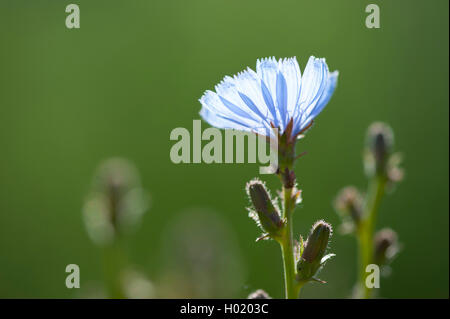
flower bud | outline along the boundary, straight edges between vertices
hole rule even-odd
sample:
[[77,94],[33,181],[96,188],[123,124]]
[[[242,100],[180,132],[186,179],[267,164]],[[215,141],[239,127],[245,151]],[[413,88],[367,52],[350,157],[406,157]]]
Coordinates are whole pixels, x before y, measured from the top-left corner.
[[89,235],[93,241],[99,244],[106,244],[110,243],[118,237],[121,233],[137,223],[147,207],[147,194],[141,189],[138,175],[133,165],[124,159],[113,158],[106,161],[100,165],[95,175],[92,187],[91,192],[84,206],[83,214],[85,224]]
[[334,203],[335,208],[337,212],[341,215],[343,219],[347,219],[349,217],[353,220],[355,224],[358,224],[361,219],[363,208],[363,199],[361,194],[354,186],[349,186],[342,189],[337,196]]
[[317,260],[322,258],[326,250],[328,243],[332,230],[330,225],[323,221],[318,221],[313,226],[311,234],[309,235],[303,251],[302,258],[311,263]]
[[257,290],[249,295],[247,299],[272,299],[264,290],[260,289]]
[[312,280],[315,275],[324,263],[331,255],[324,256],[326,250],[328,246],[329,240],[332,233],[332,229],[331,225],[321,220],[315,223],[307,240],[304,246],[303,252],[301,257],[297,264],[298,280],[303,281],[307,281]]
[[385,228],[377,232],[374,239],[374,263],[380,266],[384,265],[390,262],[394,258],[398,251],[398,241],[396,232],[389,228]]
[[263,183],[259,179],[255,179],[246,184],[247,193],[252,203],[253,208],[254,212],[252,210],[249,215],[256,221],[259,226],[273,238],[279,237],[283,228],[284,224],[277,209],[274,205]]
[[365,163],[366,171],[369,176],[379,175],[380,176],[386,176],[387,172],[387,163],[392,152],[394,141],[394,136],[391,128],[387,124],[380,122],[375,122],[369,127],[367,135]]

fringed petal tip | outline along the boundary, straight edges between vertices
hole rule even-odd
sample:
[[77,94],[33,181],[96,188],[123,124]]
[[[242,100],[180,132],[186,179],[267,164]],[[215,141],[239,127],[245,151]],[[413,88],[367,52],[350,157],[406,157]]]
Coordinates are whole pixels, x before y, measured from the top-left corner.
[[293,134],[302,130],[320,113],[329,101],[337,85],[338,71],[329,72],[325,58],[318,58],[311,56],[308,61],[302,76],[296,57],[282,58],[278,60],[274,57],[269,57],[257,59],[255,72],[249,67],[233,76],[225,76],[221,82],[215,86],[215,92],[207,91],[199,100],[202,105],[201,115],[208,123],[219,128],[233,128],[248,131],[262,130],[269,131],[272,124],[279,128],[282,133],[290,120],[294,120]]

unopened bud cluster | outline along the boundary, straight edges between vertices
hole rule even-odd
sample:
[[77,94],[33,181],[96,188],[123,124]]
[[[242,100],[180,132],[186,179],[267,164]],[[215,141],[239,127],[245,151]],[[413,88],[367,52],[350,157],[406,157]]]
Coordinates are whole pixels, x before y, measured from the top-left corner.
[[[332,226],[321,220],[314,224],[306,242],[301,241],[295,246],[296,278],[299,284],[303,284],[310,281],[324,282],[316,278],[316,276],[326,261],[335,254],[325,255],[332,233]],[[258,239],[269,238],[282,242],[285,238],[285,222],[281,217],[277,206],[270,196],[264,184],[259,179],[255,179],[247,184],[246,189],[252,205],[250,209],[250,215],[265,233]],[[295,188],[293,189],[290,205],[295,205],[301,202],[301,192]]]
[[[387,124],[380,122],[375,122],[368,128],[365,145],[364,160],[365,171],[369,181],[369,187],[366,194],[362,194],[357,188],[350,186],[343,188],[338,194],[334,202],[334,208],[342,219],[341,230],[345,233],[352,233],[358,238],[361,258],[361,267],[363,268],[372,263],[382,266],[387,265],[394,257],[399,249],[397,235],[392,229],[383,229],[374,234],[377,212],[386,189],[402,179],[404,171],[400,168],[401,156],[397,153],[393,153],[394,143],[394,135],[392,130]],[[360,285],[364,285],[364,280],[360,278]],[[362,291],[365,289],[360,287],[356,291]]]
[[[258,239],[274,239],[280,243],[284,257],[286,296],[290,298],[294,297],[305,283],[312,281],[324,282],[316,277],[318,273],[325,263],[333,254],[325,255],[332,232],[331,226],[322,220],[315,223],[305,244],[302,239],[298,242],[293,241],[292,228],[292,215],[295,209],[302,201],[301,192],[296,185],[296,177],[294,171],[294,162],[302,155],[296,156],[295,149],[296,141],[302,137],[302,133],[311,126],[313,122],[302,131],[297,134],[292,134],[293,121],[292,118],[282,134],[276,134],[278,148],[279,164],[277,172],[283,186],[278,194],[282,201],[282,215],[278,206],[279,198],[272,199],[264,184],[260,180],[255,179],[246,184],[246,190],[251,204],[249,216],[253,218],[263,231],[263,235]],[[268,295],[263,291],[259,290],[249,296],[250,299],[267,299]]]

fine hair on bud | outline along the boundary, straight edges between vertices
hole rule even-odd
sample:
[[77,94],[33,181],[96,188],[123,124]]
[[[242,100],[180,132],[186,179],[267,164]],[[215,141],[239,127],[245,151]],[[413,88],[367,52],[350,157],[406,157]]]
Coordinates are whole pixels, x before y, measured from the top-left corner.
[[252,208],[250,216],[255,219],[258,224],[270,237],[275,238],[280,236],[283,225],[278,209],[272,200],[263,182],[258,179],[254,179],[246,184],[246,190],[252,204]]

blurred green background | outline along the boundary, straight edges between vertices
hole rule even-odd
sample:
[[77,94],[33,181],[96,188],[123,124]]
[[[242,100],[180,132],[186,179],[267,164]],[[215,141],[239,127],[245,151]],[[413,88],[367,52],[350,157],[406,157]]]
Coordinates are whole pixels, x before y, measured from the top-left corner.
[[[398,231],[403,250],[394,262],[392,276],[381,281],[381,296],[388,298],[449,297],[449,288],[448,71],[448,1],[371,0],[265,1],[162,1],[76,1],[81,10],[81,29],[71,31],[65,27],[65,7],[71,1],[38,1],[0,0],[0,297],[75,297],[78,293],[65,287],[65,266],[73,262],[81,267],[81,286],[102,281],[100,251],[88,238],[81,216],[83,202],[89,191],[93,174],[101,161],[112,156],[129,158],[140,171],[143,186],[151,193],[151,209],[145,214],[141,226],[128,240],[130,258],[154,281],[162,280],[167,264],[167,235],[178,231],[171,226],[191,215],[208,224],[201,214],[186,215],[186,210],[213,216],[227,229],[222,236],[234,244],[228,248],[240,266],[239,283],[229,297],[245,297],[256,288],[263,288],[274,297],[283,297],[282,265],[279,248],[275,242],[254,242],[259,233],[244,209],[248,204],[244,189],[245,183],[258,174],[258,165],[240,164],[173,164],[169,159],[171,129],[178,127],[192,128],[192,119],[199,119],[199,97],[227,75],[235,74],[248,66],[254,68],[257,58],[269,56],[284,57],[297,56],[302,69],[310,55],[326,58],[331,70],[338,69],[340,73],[338,88],[329,105],[297,149],[309,153],[297,163],[297,174],[304,198],[304,207],[295,214],[295,232],[306,235],[314,221],[322,217],[336,226],[340,223],[331,203],[340,188],[349,184],[366,188],[362,162],[362,148],[367,125],[376,120],[387,121],[396,133],[396,149],[404,154],[405,179],[393,194],[384,198],[377,227],[389,226]],[[312,298],[344,298],[349,296],[356,277],[356,244],[354,238],[335,233],[330,249],[338,255],[321,274],[327,285],[307,285],[301,296]],[[367,29],[364,24],[368,3],[378,3],[381,10],[381,29]],[[262,176],[272,188],[279,186],[276,176]]]

